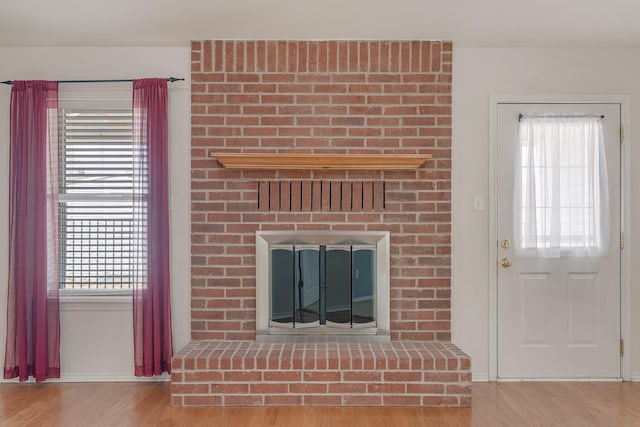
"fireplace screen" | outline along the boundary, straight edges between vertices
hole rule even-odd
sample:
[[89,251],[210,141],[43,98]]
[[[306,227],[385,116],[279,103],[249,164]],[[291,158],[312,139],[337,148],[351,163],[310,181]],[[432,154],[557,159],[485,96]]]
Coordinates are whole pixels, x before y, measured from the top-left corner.
[[372,245],[347,246],[343,245],[272,245],[270,249],[270,323],[271,327],[296,328],[305,328],[322,326],[344,328],[363,328],[376,327],[375,311],[375,271],[376,247]]

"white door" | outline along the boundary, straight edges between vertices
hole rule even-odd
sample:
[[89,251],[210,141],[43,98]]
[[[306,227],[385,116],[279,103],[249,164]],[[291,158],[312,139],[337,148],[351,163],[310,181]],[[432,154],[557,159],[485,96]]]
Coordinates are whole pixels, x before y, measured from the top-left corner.
[[[498,104],[497,179],[497,267],[498,379],[541,379],[620,378],[620,290],[620,104],[505,104]],[[522,153],[537,151],[532,145],[521,146],[519,131],[522,115],[526,118],[582,116],[602,118],[606,170],[608,195],[603,187],[591,186],[590,190],[571,188],[555,191],[561,187],[572,187],[571,179],[558,182],[534,183],[551,168],[535,162],[558,162],[550,158],[558,154],[546,154],[545,160]],[[608,222],[595,232],[585,224],[584,211],[606,216],[606,206],[576,207],[585,191],[596,191],[591,200],[608,201]],[[573,174],[574,162],[560,159],[555,177]],[[586,165],[578,175],[578,181],[593,179],[586,176],[595,169],[600,170],[600,184],[604,182],[602,167]],[[568,133],[558,140],[572,148],[561,149],[560,157],[581,145],[568,142],[566,138],[575,138],[575,133]],[[551,204],[559,204],[559,216],[549,221],[547,217]],[[608,243],[598,249],[592,246],[594,240],[606,241],[608,231]],[[559,240],[548,237],[560,229],[560,233],[570,233]],[[552,196],[540,196],[542,189],[547,187]],[[529,140],[549,137],[537,131],[536,137]],[[550,224],[539,224],[545,217]],[[571,216],[577,212],[577,220]]]

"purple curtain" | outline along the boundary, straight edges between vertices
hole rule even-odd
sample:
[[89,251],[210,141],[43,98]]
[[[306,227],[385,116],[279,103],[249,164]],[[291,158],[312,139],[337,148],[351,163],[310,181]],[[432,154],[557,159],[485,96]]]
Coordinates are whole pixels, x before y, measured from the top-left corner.
[[58,83],[43,81],[13,81],[10,108],[10,187],[9,216],[9,258],[7,312],[7,329],[4,371],[4,379],[18,378],[23,381],[34,375],[37,382],[60,377],[60,332],[59,321],[57,240],[58,180],[58,111]]
[[171,371],[172,345],[172,333],[170,309],[168,174],[168,138],[167,105],[168,93],[166,79],[142,79],[133,81],[134,174],[134,234],[136,243],[135,274],[133,296],[135,376],[152,376]]

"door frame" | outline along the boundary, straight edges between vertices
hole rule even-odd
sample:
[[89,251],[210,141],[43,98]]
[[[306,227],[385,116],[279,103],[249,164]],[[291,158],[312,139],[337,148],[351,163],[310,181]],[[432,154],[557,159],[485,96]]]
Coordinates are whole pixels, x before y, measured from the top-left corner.
[[624,131],[624,138],[620,153],[621,204],[620,208],[621,222],[621,230],[627,238],[621,256],[620,277],[621,281],[620,298],[620,325],[621,337],[625,343],[624,356],[621,360],[621,380],[631,380],[632,343],[631,338],[631,281],[630,256],[631,252],[630,225],[630,160],[631,133],[630,118],[630,96],[625,95],[503,95],[490,94],[489,99],[489,201],[488,205],[489,227],[488,251],[489,255],[489,296],[489,365],[488,369],[489,381],[498,381],[498,321],[497,317],[498,305],[497,279],[498,275],[497,196],[497,166],[498,104],[525,104],[529,103],[544,104],[621,104],[621,121]]

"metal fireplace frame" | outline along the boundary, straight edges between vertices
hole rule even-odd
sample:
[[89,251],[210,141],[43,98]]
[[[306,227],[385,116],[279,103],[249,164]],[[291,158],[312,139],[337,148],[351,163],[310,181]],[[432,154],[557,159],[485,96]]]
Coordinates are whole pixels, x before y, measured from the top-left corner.
[[[386,231],[298,231],[285,230],[281,231],[256,231],[256,341],[267,341],[287,339],[291,337],[316,339],[321,338],[338,338],[351,340],[360,338],[386,342],[390,341],[390,233]],[[376,249],[375,263],[376,267],[375,293],[376,297],[376,327],[363,329],[353,328],[311,328],[291,329],[272,327],[270,323],[270,274],[269,249],[271,245],[282,245],[285,244],[313,244],[326,245],[359,244],[375,245]]]

